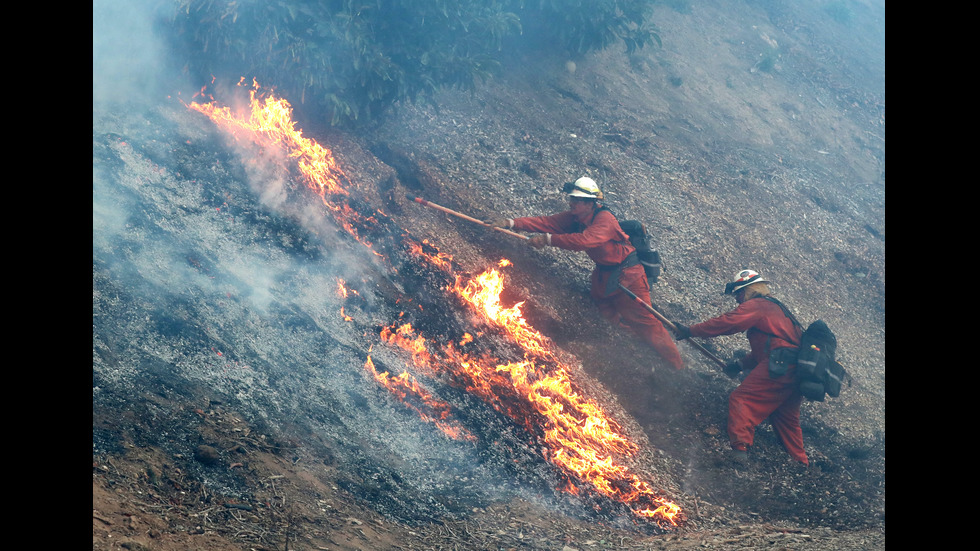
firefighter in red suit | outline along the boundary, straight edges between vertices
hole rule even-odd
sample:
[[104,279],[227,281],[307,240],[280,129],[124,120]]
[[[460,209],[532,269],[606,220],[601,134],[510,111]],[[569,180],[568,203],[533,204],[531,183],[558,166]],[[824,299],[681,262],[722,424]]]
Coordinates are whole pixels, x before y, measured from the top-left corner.
[[491,226],[539,233],[529,238],[529,244],[536,248],[552,246],[575,251],[584,251],[597,264],[591,275],[591,296],[603,317],[612,322],[622,324],[644,341],[650,344],[663,359],[676,369],[683,369],[683,362],[675,343],[659,320],[620,289],[617,284],[622,284],[643,301],[650,302],[649,285],[643,266],[637,261],[635,251],[614,215],[601,205],[602,193],[592,178],[584,177],[564,186],[569,202],[569,210],[550,216],[501,219],[485,222]]
[[725,294],[733,294],[738,304],[734,310],[690,327],[678,325],[677,337],[679,341],[689,337],[712,337],[745,332],[751,349],[748,355],[729,364],[725,372],[735,378],[744,370],[749,372],[741,383],[729,396],[728,433],[735,461],[741,463],[747,462],[747,450],[753,443],[754,429],[767,418],[791,457],[803,465],[808,465],[808,459],[804,449],[800,421],[800,409],[803,399],[797,387],[795,376],[796,366],[791,364],[785,374],[774,378],[769,373],[769,357],[777,348],[797,348],[803,329],[786,315],[779,304],[763,297],[769,295],[768,281],[752,270],[742,270],[737,273],[733,281],[726,286]]

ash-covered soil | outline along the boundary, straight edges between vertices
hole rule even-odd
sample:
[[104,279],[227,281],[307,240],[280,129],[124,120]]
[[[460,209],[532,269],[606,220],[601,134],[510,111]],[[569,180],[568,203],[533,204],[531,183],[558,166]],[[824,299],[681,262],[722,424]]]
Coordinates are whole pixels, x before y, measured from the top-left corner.
[[[351,181],[351,206],[377,222],[360,229],[372,248],[352,239],[277,152],[237,144],[177,101],[95,110],[93,126],[93,549],[793,549],[884,549],[884,106],[883,53],[873,50],[859,62],[844,62],[875,43],[874,10],[858,1],[850,24],[770,3],[747,2],[736,15],[719,3],[699,3],[686,13],[656,8],[665,48],[628,56],[615,49],[574,61],[518,58],[505,76],[471,94],[446,92],[432,105],[403,106],[385,122],[356,137],[329,130],[298,110],[304,133],[331,148]],[[521,242],[406,201],[409,193],[479,218],[556,212],[566,204],[556,187],[585,173],[599,181],[614,212],[646,223],[668,267],[652,294],[655,307],[672,320],[690,325],[734,307],[720,292],[735,269],[752,266],[774,281],[775,294],[805,322],[823,318],[838,334],[840,359],[854,379],[838,399],[803,404],[802,422],[811,468],[795,469],[767,424],[758,427],[750,468],[738,469],[727,459],[727,394],[736,386],[693,348],[680,344],[688,369],[671,372],[653,353],[597,318],[585,291],[590,264],[584,254],[529,249]],[[452,339],[475,323],[440,290],[446,278],[406,255],[405,235],[452,255],[457,272],[476,272],[508,258],[506,302],[522,301],[528,321],[576,361],[576,379],[642,447],[630,464],[684,508],[685,521],[671,530],[634,518],[615,503],[590,495],[575,497],[557,490],[563,479],[535,446],[533,434],[455,387],[428,380],[477,440],[454,441],[391,398],[363,369],[368,354],[381,369],[402,370],[411,360],[378,342],[379,328],[406,319],[437,339]],[[741,335],[702,342],[723,359],[747,344]],[[771,69],[759,63],[775,42],[781,54]],[[354,298],[337,294],[338,279],[360,293]],[[485,347],[501,349],[488,335]]]

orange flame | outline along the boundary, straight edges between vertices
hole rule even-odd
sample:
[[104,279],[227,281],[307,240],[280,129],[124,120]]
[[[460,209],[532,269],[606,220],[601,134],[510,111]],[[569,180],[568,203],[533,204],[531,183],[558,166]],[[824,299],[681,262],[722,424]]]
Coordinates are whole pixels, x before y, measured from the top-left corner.
[[450,415],[450,405],[446,402],[435,399],[407,372],[395,377],[390,377],[387,371],[379,373],[375,367],[372,358],[368,356],[364,368],[371,373],[377,381],[400,399],[405,405],[418,413],[423,420],[432,422],[445,434],[455,439],[476,440],[474,436],[465,429],[447,420]]
[[[382,330],[381,340],[409,351],[416,368],[447,371],[469,391],[540,436],[547,446],[546,458],[578,480],[586,481],[597,491],[630,507],[637,515],[676,525],[682,512],[677,505],[657,495],[649,485],[615,460],[613,454],[633,455],[638,449],[596,403],[582,396],[549,340],[531,327],[521,313],[522,302],[505,309],[499,302],[504,280],[498,271],[491,269],[465,282],[459,277],[447,288],[482,316],[486,322],[504,331],[523,351],[523,360],[509,362],[465,353],[459,349],[474,341],[468,332],[456,345],[450,343],[430,352],[428,342],[407,324]],[[249,94],[248,112],[239,114],[214,102],[203,104],[192,102],[188,107],[204,114],[229,133],[260,144],[280,146],[294,160],[307,183],[347,232],[378,256],[382,256],[360,232],[380,225],[375,215],[363,215],[344,201],[350,195],[341,182],[350,182],[336,162],[331,152],[295,128],[290,103],[271,94],[260,97],[258,83],[254,79]],[[434,399],[407,371],[394,378],[386,372],[378,373],[369,355],[365,367],[383,387],[451,437],[473,439],[472,435],[448,421],[450,404]],[[439,251],[427,241],[420,243],[405,237],[408,253],[445,273],[452,273],[452,256]],[[580,489],[569,479],[561,490],[577,494]],[[350,291],[341,280],[337,291],[345,299]],[[511,263],[505,259],[498,264],[502,269]],[[341,309],[345,321],[353,320]]]
[[[345,281],[341,278],[337,278],[337,293],[339,297],[345,299],[352,295],[359,296],[359,293],[355,290],[348,288]],[[353,321],[353,318],[345,312],[345,307],[341,305],[341,316],[346,321]]]
[[[223,128],[235,135],[237,130],[263,134],[271,144],[280,145],[289,152],[289,156],[296,159],[299,169],[310,178],[310,183],[320,195],[335,194],[347,195],[348,191],[340,185],[340,179],[347,179],[343,172],[337,165],[332,153],[313,140],[303,136],[301,131],[295,128],[296,123],[292,119],[292,108],[288,101],[270,94],[264,98],[256,97],[260,88],[255,79],[249,92],[249,113],[245,116],[234,114],[229,107],[219,107],[216,103],[200,104],[192,101],[189,107],[206,115]],[[238,85],[242,86],[243,78]]]
[[[529,353],[547,357],[554,356],[548,339],[529,326],[523,316],[521,308],[525,302],[520,302],[509,308],[505,308],[500,305],[500,294],[503,289],[503,278],[498,270],[490,269],[461,285],[461,277],[457,276],[454,286],[450,290],[469,303],[489,320],[507,331],[513,339]],[[509,265],[509,260],[503,259],[501,265]]]
[[502,328],[527,351],[528,357],[538,356],[538,360],[546,363],[546,367],[540,368],[530,360],[496,367],[497,372],[507,372],[515,389],[527,398],[544,418],[544,439],[549,445],[549,460],[593,485],[601,493],[631,506],[638,515],[662,519],[676,525],[681,510],[677,505],[656,495],[649,485],[622,465],[617,465],[610,452],[633,455],[638,447],[621,434],[620,429],[597,404],[582,397],[571,381],[567,368],[550,350],[550,345],[546,338],[529,326],[520,311],[521,302],[508,309],[500,306],[499,295],[503,288],[503,279],[499,272],[491,268],[462,286],[458,277],[452,291],[468,302],[490,322]]
[[[337,289],[338,295],[342,298],[347,298],[351,292],[348,288],[345,281],[341,278],[337,278],[338,287]],[[356,290],[354,293],[356,294]]]
[[[365,216],[340,200],[351,195],[343,184],[349,184],[350,180],[334,158],[332,152],[313,140],[304,136],[292,119],[293,111],[289,102],[270,93],[260,94],[261,88],[254,79],[249,90],[248,108],[243,112],[237,112],[228,107],[218,105],[216,101],[205,103],[191,102],[188,107],[207,116],[219,127],[238,139],[243,139],[264,146],[276,147],[284,151],[289,159],[295,159],[298,169],[309,188],[315,192],[345,230],[357,240],[367,246],[374,255],[381,256],[362,235],[361,229],[377,227],[378,221],[373,215]],[[244,86],[243,78],[237,85]],[[204,96],[203,88],[199,95]]]
[[418,367],[430,367],[432,364],[432,357],[427,350],[424,338],[420,336],[413,339],[407,336],[412,334],[412,330],[411,324],[404,324],[393,333],[390,327],[383,328],[380,336],[383,341],[393,344],[411,352],[413,364]]
[[[619,426],[594,402],[585,398],[572,382],[567,368],[552,351],[548,340],[528,325],[520,311],[521,302],[508,309],[500,305],[499,295],[503,287],[501,274],[492,268],[464,283],[458,276],[452,290],[465,300],[489,322],[503,329],[525,352],[524,360],[501,364],[493,358],[479,357],[464,353],[451,343],[440,347],[438,356],[429,351],[428,342],[421,336],[413,336],[414,331],[408,323],[393,331],[389,327],[382,333],[386,342],[397,345],[412,353],[413,364],[439,370],[447,370],[463,381],[467,391],[480,397],[499,411],[522,423],[534,434],[539,434],[546,445],[545,458],[565,471],[589,483],[600,493],[627,505],[638,515],[677,525],[681,509],[674,503],[661,497],[645,482],[614,458],[614,454],[632,456],[639,448],[623,434]],[[578,488],[570,482],[562,490],[577,494]]]
[[440,252],[425,239],[420,243],[406,239],[410,254],[423,259],[432,265],[447,273],[452,272],[452,255]]

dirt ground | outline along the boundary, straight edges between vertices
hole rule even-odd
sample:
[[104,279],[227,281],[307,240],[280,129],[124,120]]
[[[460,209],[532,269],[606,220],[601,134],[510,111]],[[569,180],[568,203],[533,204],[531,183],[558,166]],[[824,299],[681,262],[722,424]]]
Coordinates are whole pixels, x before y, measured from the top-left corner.
[[[685,508],[685,523],[671,531],[597,513],[566,497],[511,495],[502,499],[449,495],[439,507],[424,502],[385,506],[387,489],[400,485],[356,465],[350,457],[367,457],[380,441],[371,433],[331,433],[330,411],[304,405],[303,384],[261,363],[275,364],[271,343],[259,343],[250,356],[235,331],[267,322],[248,312],[235,319],[233,291],[195,318],[201,296],[177,304],[183,314],[161,325],[161,307],[122,283],[121,273],[139,273],[143,285],[173,285],[146,275],[164,262],[156,257],[129,270],[115,259],[150,254],[149,225],[169,231],[172,215],[211,221],[206,229],[187,224],[188,248],[177,255],[197,277],[221,279],[216,262],[231,227],[250,246],[329,250],[334,236],[315,246],[274,216],[246,189],[228,184],[247,162],[222,151],[222,136],[177,104],[154,108],[150,115],[99,114],[93,118],[96,174],[109,175],[144,205],[117,227],[128,236],[123,245],[103,246],[97,230],[93,268],[93,549],[175,550],[602,549],[885,549],[884,332],[884,12],[869,2],[851,2],[851,18],[830,18],[824,4],[792,9],[779,2],[747,2],[735,13],[720,1],[678,9],[659,4],[654,15],[665,47],[628,56],[616,49],[574,60],[518,59],[505,75],[471,94],[446,91],[434,105],[406,105],[363,135],[349,136],[301,119],[300,125],[334,150],[364,204],[383,212],[394,225],[452,253],[459,266],[482,266],[504,257],[513,260],[511,300],[524,300],[527,320],[580,362],[583,381],[645,449],[635,463]],[[557,186],[585,173],[599,181],[615,213],[645,221],[668,269],[651,293],[654,306],[670,319],[690,325],[733,307],[720,291],[734,270],[752,265],[774,280],[775,293],[804,320],[824,319],[838,333],[841,360],[854,380],[838,399],[804,404],[802,424],[811,468],[801,469],[791,463],[767,423],[758,428],[749,468],[730,463],[725,430],[727,394],[737,385],[685,343],[680,345],[688,369],[671,372],[651,352],[597,318],[585,294],[590,263],[583,255],[548,249],[539,251],[407,201],[408,193],[480,218],[556,212],[565,205]],[[249,362],[255,382],[199,377],[189,348],[224,350],[225,371]],[[747,346],[742,336],[702,342],[721,358]],[[317,306],[272,304],[324,325]],[[301,340],[305,326],[283,327],[277,338]],[[369,349],[355,337],[330,343],[332,348]],[[96,200],[96,230],[112,221]],[[404,274],[383,284],[409,286]],[[376,407],[354,396],[355,410]],[[258,386],[275,389],[276,399],[259,393]],[[266,233],[238,228],[246,220]],[[310,411],[327,419],[303,419]]]

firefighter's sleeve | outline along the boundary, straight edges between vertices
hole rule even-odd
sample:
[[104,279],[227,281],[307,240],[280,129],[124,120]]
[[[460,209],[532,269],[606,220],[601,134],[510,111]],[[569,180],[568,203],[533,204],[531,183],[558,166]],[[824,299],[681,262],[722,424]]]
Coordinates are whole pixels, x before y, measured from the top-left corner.
[[690,326],[691,336],[706,338],[722,335],[729,335],[744,332],[753,327],[761,316],[758,310],[747,301],[731,311],[698,324]]
[[596,248],[611,241],[619,240],[615,218],[609,214],[604,212],[597,215],[593,223],[581,232],[560,234],[551,236],[551,242],[553,246],[569,250],[580,251]]

